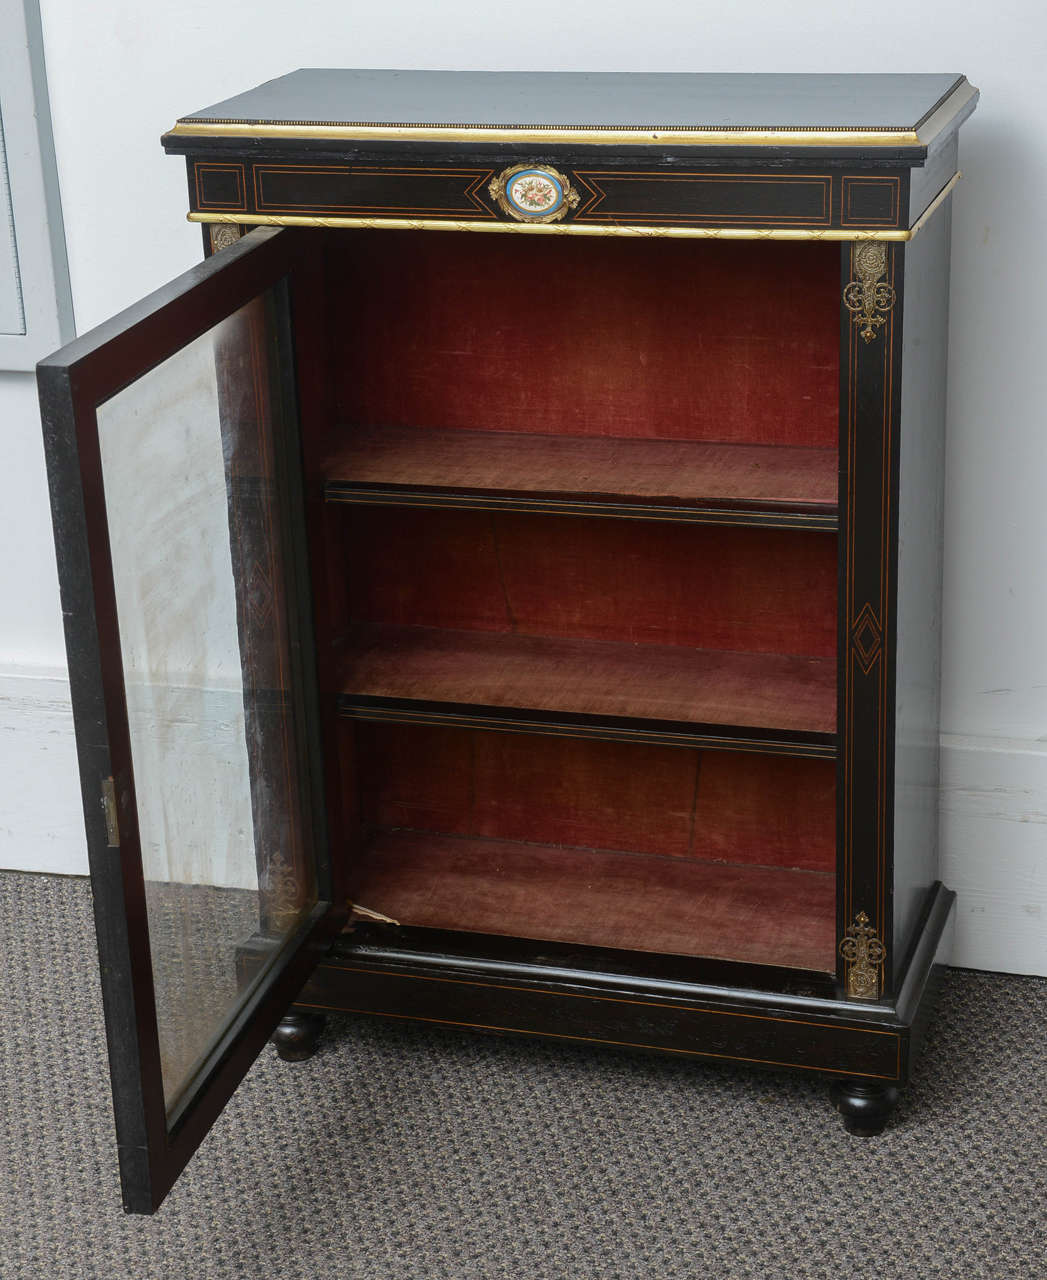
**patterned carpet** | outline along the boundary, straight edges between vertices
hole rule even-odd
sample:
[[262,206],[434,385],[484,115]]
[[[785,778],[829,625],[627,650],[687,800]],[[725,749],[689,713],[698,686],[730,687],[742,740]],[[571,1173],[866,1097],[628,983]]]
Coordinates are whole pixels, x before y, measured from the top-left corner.
[[227,1277],[377,1280],[799,1280],[859,1276],[893,1280],[1036,1280],[1047,1275],[1047,1065],[1047,981],[958,971],[951,973],[924,1057],[891,1129],[878,1140],[848,1139],[828,1106],[825,1085],[790,1076],[718,1070],[682,1061],[626,1057],[349,1018],[335,1018],[321,1053],[305,1064],[283,1064],[267,1049],[155,1218],[127,1218],[120,1207],[88,887],[78,880],[0,872],[0,1194],[0,1276],[5,1280],[216,1280]]

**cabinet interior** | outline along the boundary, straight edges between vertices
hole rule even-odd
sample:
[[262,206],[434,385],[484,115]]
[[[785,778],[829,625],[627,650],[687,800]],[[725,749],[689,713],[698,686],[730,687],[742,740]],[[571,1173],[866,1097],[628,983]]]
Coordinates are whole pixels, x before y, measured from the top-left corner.
[[323,361],[322,393],[302,397],[323,701],[341,786],[335,805],[353,901],[407,925],[828,971],[834,966],[839,253],[833,244],[335,231],[316,233],[323,257],[313,359]]

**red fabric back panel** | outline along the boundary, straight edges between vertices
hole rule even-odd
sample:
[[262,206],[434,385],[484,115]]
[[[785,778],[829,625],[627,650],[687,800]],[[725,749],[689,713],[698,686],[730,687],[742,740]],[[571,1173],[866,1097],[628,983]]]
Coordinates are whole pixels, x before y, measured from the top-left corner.
[[796,867],[811,870],[831,871],[835,869],[835,761],[787,758],[756,754],[706,751],[701,756],[692,856],[713,861]]
[[836,538],[825,533],[519,514],[375,507],[346,509],[346,570],[354,619],[363,622],[516,632],[524,634],[828,657],[836,652]]
[[406,426],[837,447],[840,252],[836,244],[413,233],[337,233],[328,242],[328,328],[334,334],[332,375],[340,421],[375,426]]
[[344,734],[357,734],[361,815],[366,825],[590,849],[612,849],[682,858],[828,871],[835,867],[835,763],[747,753],[719,752],[421,726],[345,724]]

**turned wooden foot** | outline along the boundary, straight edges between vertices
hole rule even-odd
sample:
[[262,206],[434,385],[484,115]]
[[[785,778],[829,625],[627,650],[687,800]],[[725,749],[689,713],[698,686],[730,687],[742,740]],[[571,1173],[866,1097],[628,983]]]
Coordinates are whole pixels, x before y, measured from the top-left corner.
[[285,1014],[272,1037],[272,1042],[276,1047],[279,1057],[285,1061],[303,1061],[311,1057],[316,1051],[319,1037],[323,1030],[326,1020],[325,1015],[300,1011],[290,1011]]
[[881,1134],[898,1101],[899,1091],[895,1086],[867,1080],[837,1080],[831,1085],[830,1094],[833,1104],[841,1114],[846,1131],[855,1136],[870,1137]]

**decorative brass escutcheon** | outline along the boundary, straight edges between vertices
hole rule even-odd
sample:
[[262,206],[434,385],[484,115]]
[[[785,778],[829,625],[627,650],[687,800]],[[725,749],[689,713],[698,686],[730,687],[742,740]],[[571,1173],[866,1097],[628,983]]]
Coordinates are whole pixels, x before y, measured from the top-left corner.
[[852,268],[857,278],[851,280],[845,288],[843,295],[844,304],[855,316],[855,323],[859,325],[862,338],[869,344],[877,335],[877,330],[886,323],[886,313],[893,308],[895,301],[895,289],[882,279],[886,272],[887,247],[883,241],[869,240],[858,242],[852,253]]
[[279,934],[287,933],[300,919],[306,906],[309,887],[303,875],[293,864],[284,849],[278,848],[269,857],[259,885],[262,898],[263,912],[269,929]]
[[241,230],[238,224],[211,224],[210,229],[210,240],[212,253],[216,253],[223,249],[228,247],[237,242],[241,237]]
[[857,914],[854,924],[849,926],[840,945],[840,953],[848,965],[846,986],[848,997],[859,999],[877,999],[880,995],[882,967],[886,958],[886,947],[873,928],[866,913],[862,911]]

